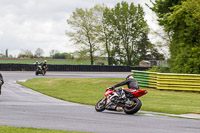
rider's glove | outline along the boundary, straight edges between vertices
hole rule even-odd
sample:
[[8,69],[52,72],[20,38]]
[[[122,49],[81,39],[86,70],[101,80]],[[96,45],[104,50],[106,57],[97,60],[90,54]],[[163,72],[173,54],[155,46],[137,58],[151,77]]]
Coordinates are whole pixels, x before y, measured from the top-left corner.
[[112,87],[106,88],[109,89],[114,90],[115,89],[112,85]]

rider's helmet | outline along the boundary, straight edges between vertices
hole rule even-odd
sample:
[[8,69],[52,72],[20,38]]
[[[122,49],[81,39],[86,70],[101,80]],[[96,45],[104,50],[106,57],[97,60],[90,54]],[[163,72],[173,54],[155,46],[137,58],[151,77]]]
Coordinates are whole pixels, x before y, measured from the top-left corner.
[[47,63],[47,60],[44,60],[45,63]]
[[126,78],[126,80],[132,78],[134,78],[132,74],[129,74]]

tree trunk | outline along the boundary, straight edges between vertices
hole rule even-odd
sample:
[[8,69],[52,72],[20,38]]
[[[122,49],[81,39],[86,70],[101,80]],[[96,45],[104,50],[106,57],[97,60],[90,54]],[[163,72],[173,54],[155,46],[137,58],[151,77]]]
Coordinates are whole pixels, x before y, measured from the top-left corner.
[[106,46],[106,50],[108,55],[107,59],[108,57],[108,65],[112,65],[112,58],[110,52],[110,51],[107,40],[106,38],[106,45],[105,43]]
[[[90,55],[91,65],[95,64],[94,63],[94,59],[93,54],[92,46],[90,46]],[[91,44],[90,43],[90,45],[91,45]]]
[[94,63],[93,50],[92,44],[91,43],[89,39],[90,51],[89,50],[90,53],[90,57],[91,65],[95,64]]

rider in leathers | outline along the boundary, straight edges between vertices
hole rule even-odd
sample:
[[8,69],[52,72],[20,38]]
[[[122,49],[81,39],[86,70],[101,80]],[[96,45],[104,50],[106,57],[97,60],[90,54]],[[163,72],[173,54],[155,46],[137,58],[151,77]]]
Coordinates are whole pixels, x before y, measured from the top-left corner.
[[131,74],[127,76],[125,81],[122,82],[115,85],[109,88],[113,90],[117,87],[124,86],[122,85],[127,85],[129,89],[139,89],[139,87],[137,81],[133,78],[133,74],[132,76]]
[[[127,85],[129,89],[137,89],[135,90],[139,89],[139,87],[137,81],[133,78],[133,74],[132,76],[131,74],[127,76],[125,81],[124,81],[113,86],[108,88],[108,89],[112,89],[113,90],[117,87],[124,86],[122,85]],[[122,90],[123,92],[122,88],[118,88],[120,89],[117,89],[118,95],[116,92],[117,96],[118,97],[114,97],[118,99],[123,99],[122,94]],[[114,104],[110,104],[112,105],[108,106],[108,109],[115,109],[116,107],[116,105]]]
[[119,86],[127,85],[129,89],[139,89],[138,83],[137,82],[133,77],[131,74],[127,76],[125,81],[124,81],[113,86],[108,89],[111,89],[113,90],[117,87],[121,87]]
[[44,71],[46,67],[47,69],[47,60],[44,60],[44,62],[41,62],[40,65],[41,66]]
[[1,73],[0,74],[0,96],[1,94],[1,88],[4,83],[3,77]]

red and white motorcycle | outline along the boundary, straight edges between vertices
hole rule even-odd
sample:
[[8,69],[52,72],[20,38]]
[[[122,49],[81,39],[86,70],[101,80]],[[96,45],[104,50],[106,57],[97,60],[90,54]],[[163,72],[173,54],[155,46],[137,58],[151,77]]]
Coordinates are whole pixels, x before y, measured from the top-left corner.
[[147,92],[146,90],[142,90],[138,89],[139,90],[133,89],[128,89],[120,88],[115,90],[109,89],[108,88],[105,92],[105,97],[98,101],[98,102],[95,107],[95,109],[97,112],[101,112],[105,110],[110,110],[115,111],[122,110],[127,114],[133,114],[137,113],[140,109],[142,105],[142,103],[138,98],[146,94]]

